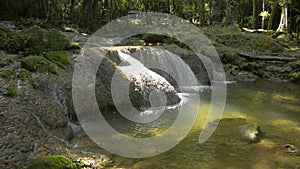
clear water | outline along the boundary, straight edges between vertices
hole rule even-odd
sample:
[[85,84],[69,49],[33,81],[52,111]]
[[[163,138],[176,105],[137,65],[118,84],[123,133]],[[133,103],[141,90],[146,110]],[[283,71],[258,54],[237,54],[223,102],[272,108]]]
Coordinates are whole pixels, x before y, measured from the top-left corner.
[[[79,152],[84,151],[88,151],[109,155],[115,162],[116,168],[135,168],[148,169],[161,168],[168,169],[173,168],[186,169],[218,168],[242,169],[240,168],[260,169],[289,168],[294,169],[300,166],[300,157],[287,153],[283,146],[288,143],[296,146],[300,150],[300,84],[259,81],[255,82],[239,83],[234,83],[228,84],[228,90],[227,101],[223,117],[217,129],[209,140],[202,144],[197,143],[205,118],[210,107],[210,97],[208,93],[202,95],[198,113],[198,117],[192,129],[185,139],[172,149],[158,156],[142,159],[134,159],[126,158],[111,154],[100,148],[87,137],[76,138],[72,141],[80,146],[73,151]],[[121,132],[137,137],[148,137],[164,131],[169,125],[155,125],[139,127],[139,126],[132,127],[132,124],[113,114],[107,118],[115,128],[119,128]],[[238,127],[247,123],[257,123],[266,134],[259,143],[250,143],[243,139]],[[169,118],[164,118],[170,120],[173,116]]]

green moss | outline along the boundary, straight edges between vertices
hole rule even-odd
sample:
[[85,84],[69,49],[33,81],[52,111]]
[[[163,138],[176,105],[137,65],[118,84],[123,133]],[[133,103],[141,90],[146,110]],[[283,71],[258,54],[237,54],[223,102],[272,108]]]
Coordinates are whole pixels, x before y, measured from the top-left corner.
[[221,46],[216,47],[216,51],[217,51],[221,60],[223,64],[229,64],[240,65],[245,62],[245,59],[239,56],[238,56],[237,52],[233,49],[229,47],[223,45],[219,45]]
[[10,60],[6,58],[0,58],[0,67],[2,67],[7,66],[10,62]]
[[300,72],[297,72],[289,74],[290,79],[293,81],[300,81]]
[[239,52],[251,53],[256,54],[262,54],[279,53],[283,52],[284,48],[285,47],[275,42],[271,37],[264,34],[250,33],[241,32],[241,30],[235,26],[233,25],[234,26],[225,27],[221,27],[217,26],[205,28],[202,29],[207,36],[213,41],[216,42],[213,44],[217,46],[224,45],[234,49]]
[[69,48],[72,49],[81,49],[80,44],[76,42],[73,42],[70,46]]
[[57,72],[57,71],[55,67],[50,61],[45,58],[41,56],[35,55],[30,55],[30,56],[20,59],[21,65],[21,67],[26,69],[30,71],[36,72],[47,73],[49,72],[50,73],[56,74]]
[[63,34],[56,30],[46,30],[41,28],[37,26],[33,26],[20,32],[11,39],[7,47],[8,50],[14,52],[23,52],[27,55],[34,54],[39,54],[46,51],[60,50],[68,48],[70,45],[70,43]]
[[8,78],[14,74],[14,70],[5,70],[1,72],[0,73],[0,77],[4,78]]
[[44,52],[42,55],[42,56],[51,61],[54,63],[55,63],[60,67],[64,69],[65,69],[67,64],[69,64],[68,55],[65,51],[53,51],[49,52]]
[[31,84],[33,88],[37,88],[37,85],[35,81],[32,77],[31,72],[30,72],[27,70],[23,68],[22,67],[19,73],[19,78],[20,76],[21,80],[26,81],[26,80]]
[[0,49],[4,49],[7,45],[7,42],[8,44],[10,38],[12,34],[12,32],[8,29],[4,27],[0,26],[0,43],[1,41],[0,45]]
[[6,95],[12,97],[14,97],[16,95],[17,91],[15,87],[14,86],[10,86],[6,88]]
[[79,169],[79,166],[78,166],[70,159],[66,157],[58,155],[55,155],[51,156],[44,156],[39,158],[34,162],[27,167],[27,169]]

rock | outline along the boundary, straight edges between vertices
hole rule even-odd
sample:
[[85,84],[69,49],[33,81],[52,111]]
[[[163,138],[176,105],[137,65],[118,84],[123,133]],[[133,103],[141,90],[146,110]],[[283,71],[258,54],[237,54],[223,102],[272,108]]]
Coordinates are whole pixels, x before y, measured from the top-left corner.
[[25,57],[20,60],[21,64],[21,67],[34,72],[49,73],[57,74],[57,71],[54,65],[48,60],[41,56],[34,55],[30,55],[30,56]]
[[16,26],[13,22],[7,21],[0,21],[0,26],[3,27],[4,27],[10,30],[11,31],[16,31]]
[[131,168],[136,169],[150,169],[159,168],[159,166],[157,166],[157,164],[151,162],[145,161],[141,161],[137,163]]
[[64,130],[64,134],[67,141],[68,140],[69,141],[73,139],[74,135],[74,133],[72,127],[68,125]]
[[283,146],[284,150],[285,148],[287,153],[292,154],[298,156],[300,155],[300,151],[298,151],[296,147],[293,145],[291,144],[287,144]]
[[43,93],[49,97],[51,99],[58,104],[58,106],[62,109],[64,113],[63,114],[72,122],[78,121],[77,120],[77,119],[73,105],[72,98],[71,85],[72,87],[72,76],[71,72],[67,72],[63,73],[61,72],[59,73],[60,75],[59,76],[55,75],[40,75],[36,77],[36,80],[38,84],[38,89]]
[[54,156],[43,156],[33,161],[27,168],[28,169],[77,169],[80,167],[70,159],[64,156],[56,155],[52,155]]
[[18,33],[8,42],[7,49],[8,50],[15,53],[20,52],[24,52],[26,56],[27,55],[34,54],[39,54],[46,51],[62,50],[68,48],[70,45],[70,43],[63,34],[56,30],[46,30],[41,28],[37,26],[33,26]]
[[113,166],[113,160],[109,157],[105,155],[101,154],[102,155],[98,155],[91,157],[80,157],[76,160],[79,162],[80,166],[84,168],[86,167],[95,169],[99,169],[105,167],[109,167]]
[[252,142],[260,142],[261,137],[262,133],[262,131],[261,131],[259,126],[255,123],[253,124],[247,124],[239,127],[240,130],[244,139],[249,141]]
[[[113,89],[119,92],[116,98],[120,104],[124,103],[128,103],[128,95],[133,106],[138,109],[141,110],[151,107],[150,98],[151,92],[157,92],[166,95],[167,105],[172,105],[178,103],[180,100],[173,86],[170,85],[166,80],[165,84],[159,79],[163,78],[150,70],[144,67],[147,72],[133,75],[126,73],[126,70],[122,70],[122,66],[120,66],[116,63],[111,61],[109,57],[104,57],[101,62],[96,76],[96,94],[97,100],[99,107],[103,109],[109,107],[114,107],[115,105],[114,101],[112,97],[112,90],[111,86],[113,77],[114,77],[114,84],[123,84],[121,85],[114,85],[117,87]],[[131,65],[128,61],[124,68],[130,69],[130,65],[133,68],[138,65]],[[124,88],[129,87],[129,93],[124,92]],[[132,58],[136,64],[141,64],[133,58]],[[110,53],[115,55],[112,58],[116,57],[114,52]],[[121,55],[118,57],[122,59]]]

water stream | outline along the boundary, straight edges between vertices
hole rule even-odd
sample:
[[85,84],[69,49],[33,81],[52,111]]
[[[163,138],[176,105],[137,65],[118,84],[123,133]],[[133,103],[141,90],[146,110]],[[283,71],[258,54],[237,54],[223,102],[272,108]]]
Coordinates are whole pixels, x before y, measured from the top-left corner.
[[[201,94],[201,101],[199,105],[198,117],[192,129],[185,139],[169,151],[157,156],[143,159],[136,159],[126,158],[111,154],[100,148],[87,137],[74,138],[73,142],[79,145],[75,151],[91,151],[97,153],[106,154],[115,160],[115,166],[122,168],[163,168],[167,169],[172,168],[189,168],[193,169],[212,168],[228,168],[232,169],[247,168],[260,169],[287,168],[291,168],[295,169],[300,164],[300,156],[290,155],[282,146],[286,144],[292,144],[300,149],[300,88],[298,84],[276,82],[256,81],[257,82],[237,83],[229,83],[226,107],[221,121],[217,129],[209,140],[202,144],[197,144],[205,119],[210,108],[210,95],[208,91]],[[120,131],[134,137],[145,137],[154,136],[159,133],[164,132],[176,117],[176,108],[167,110],[160,122],[142,126],[134,125],[115,113],[107,114],[107,119],[113,127],[121,129]],[[238,127],[247,123],[257,123],[266,134],[260,143],[250,143],[243,139]]]

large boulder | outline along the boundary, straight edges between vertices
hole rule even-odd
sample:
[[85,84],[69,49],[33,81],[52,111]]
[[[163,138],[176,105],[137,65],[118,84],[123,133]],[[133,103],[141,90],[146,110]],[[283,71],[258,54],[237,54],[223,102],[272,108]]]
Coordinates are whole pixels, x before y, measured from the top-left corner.
[[[173,86],[164,78],[152,71],[144,67],[144,71],[136,72],[133,74],[123,69],[124,68],[129,69],[138,67],[132,63],[125,61],[121,62],[124,58],[121,57],[122,53],[108,52],[108,56],[104,57],[101,62],[97,73],[96,80],[96,95],[99,107],[102,108],[113,107],[117,106],[114,104],[130,104],[134,107],[139,110],[143,110],[152,106],[156,106],[173,105],[180,102],[180,99],[175,90]],[[140,63],[136,60],[136,65]],[[132,56],[127,55],[132,59]]]
[[25,29],[18,33],[9,41],[7,46],[6,48],[10,51],[15,53],[20,52],[24,52],[26,56],[27,55],[34,54],[39,54],[43,52],[48,51],[62,50],[68,48],[70,45],[70,43],[64,35],[58,31],[53,29],[47,30],[41,28],[37,26],[32,26],[31,28]]

